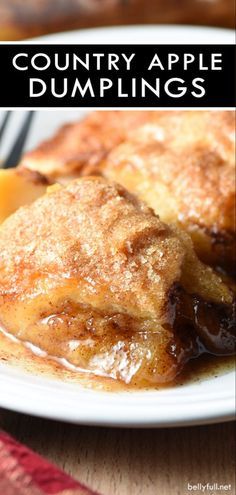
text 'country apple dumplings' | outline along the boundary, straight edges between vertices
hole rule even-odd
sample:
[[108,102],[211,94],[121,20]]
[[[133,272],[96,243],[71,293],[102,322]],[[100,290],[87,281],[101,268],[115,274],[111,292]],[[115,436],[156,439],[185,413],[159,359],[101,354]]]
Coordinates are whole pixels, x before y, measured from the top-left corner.
[[100,174],[119,183],[135,194],[153,208],[163,221],[177,224],[191,235],[197,253],[202,261],[235,278],[236,254],[235,215],[235,119],[233,111],[115,111],[103,112],[91,112],[83,121],[69,124],[61,129],[54,137],[23,157],[21,165],[44,173],[49,179],[64,182],[79,175]]
[[148,386],[171,382],[181,372],[186,362],[204,353],[223,355],[233,354],[235,350],[234,319],[234,297],[231,291],[211,269],[200,262],[196,256],[190,236],[178,227],[165,224],[148,206],[119,185],[98,177],[85,177],[63,185],[52,186],[47,193],[30,205],[21,208],[0,226],[0,320],[3,328],[23,342],[29,342],[41,349],[49,356],[63,358],[79,369],[96,375],[116,379],[131,385]]

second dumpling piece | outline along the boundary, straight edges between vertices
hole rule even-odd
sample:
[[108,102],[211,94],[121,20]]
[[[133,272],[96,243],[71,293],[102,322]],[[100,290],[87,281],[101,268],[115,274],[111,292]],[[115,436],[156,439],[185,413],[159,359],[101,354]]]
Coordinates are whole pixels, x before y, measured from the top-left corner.
[[158,120],[140,127],[124,142],[112,150],[102,164],[97,168],[97,172],[102,174],[109,179],[115,180],[147,202],[165,222],[176,222],[183,228],[188,231],[192,238],[199,257],[206,263],[222,269],[230,275],[235,275],[236,260],[235,211],[235,153],[234,116],[233,112],[199,112],[186,111],[167,113],[162,112]]

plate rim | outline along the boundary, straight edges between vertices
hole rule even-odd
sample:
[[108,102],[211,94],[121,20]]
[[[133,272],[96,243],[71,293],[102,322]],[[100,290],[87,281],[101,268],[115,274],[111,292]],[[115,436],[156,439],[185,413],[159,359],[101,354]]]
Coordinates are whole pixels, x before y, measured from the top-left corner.
[[[196,34],[209,35],[214,37],[218,36],[222,39],[216,42],[209,40],[209,44],[226,44],[230,43],[234,44],[234,39],[235,33],[233,29],[220,27],[182,24],[138,24],[134,25],[128,25],[106,26],[81,29],[74,29],[74,30],[52,33],[15,42],[9,41],[4,41],[1,43],[10,44],[26,44],[30,43],[37,44],[44,43],[51,44],[55,43],[55,39],[59,38],[63,38],[61,42],[57,39],[56,44],[69,44],[74,43],[70,40],[66,42],[66,38],[72,38],[77,35],[90,37],[90,35],[100,36],[105,33],[107,35],[122,31],[124,35],[129,33],[131,31],[135,33],[143,30],[151,32],[159,31],[162,36],[167,31],[172,31],[176,35],[180,35],[184,33],[189,34],[189,33]],[[195,44],[201,45],[206,43],[205,42],[197,43],[196,41],[192,42],[188,37],[185,41],[177,40],[176,44],[185,44],[187,40],[188,45]],[[167,42],[158,41],[159,44],[164,44]],[[147,43],[142,38],[142,44]],[[132,40],[133,41],[129,44],[138,44]],[[120,44],[121,43],[115,42],[111,44]],[[86,44],[95,44],[93,42]],[[124,44],[128,44],[125,40]],[[111,43],[108,40],[107,43]],[[102,44],[106,44],[104,41]]]
[[[181,396],[176,398],[165,397],[166,391],[175,391],[181,387],[153,391],[109,392],[89,389],[74,383],[70,383],[57,379],[51,379],[28,372],[19,371],[9,364],[0,364],[0,375],[5,379],[0,381],[0,397],[1,407],[35,416],[77,424],[113,427],[154,428],[190,426],[232,421],[235,419],[235,397],[233,393],[209,397],[206,402],[204,394],[186,393],[184,402]],[[141,394],[143,403],[138,402]],[[234,373],[233,369],[229,374]],[[155,401],[152,400],[155,394]],[[40,401],[37,400],[40,395]]]

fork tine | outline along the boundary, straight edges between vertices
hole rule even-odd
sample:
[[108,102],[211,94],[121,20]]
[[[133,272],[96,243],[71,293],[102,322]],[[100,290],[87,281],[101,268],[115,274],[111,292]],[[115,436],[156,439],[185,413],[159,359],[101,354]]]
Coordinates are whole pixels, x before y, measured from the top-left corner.
[[21,157],[26,139],[31,125],[32,119],[34,115],[34,111],[28,111],[27,114],[23,124],[18,135],[14,144],[8,156],[4,162],[2,166],[3,169],[12,168],[16,167]]
[[11,113],[12,112],[8,111],[6,112],[1,124],[0,131],[0,142],[2,137],[2,136],[4,132],[8,121]]

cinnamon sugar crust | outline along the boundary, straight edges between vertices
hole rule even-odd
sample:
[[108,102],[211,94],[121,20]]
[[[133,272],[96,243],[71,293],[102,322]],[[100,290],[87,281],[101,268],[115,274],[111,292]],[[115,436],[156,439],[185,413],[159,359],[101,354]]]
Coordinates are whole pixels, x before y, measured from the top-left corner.
[[[30,342],[50,355],[66,359],[75,366],[85,371],[139,385],[170,382],[182,369],[186,361],[204,351],[225,354],[233,352],[232,321],[231,308],[233,297],[231,292],[219,277],[197,259],[189,235],[165,224],[143,203],[120,186],[99,177],[85,177],[74,181],[65,186],[56,185],[49,188],[48,193],[31,205],[21,208],[0,226],[0,322],[7,330],[22,340]],[[207,322],[201,301],[205,301],[216,315],[212,334],[211,323]],[[201,311],[201,332],[198,333],[198,320],[200,313],[196,313],[196,297],[197,293]],[[207,338],[198,337],[207,329]],[[220,308],[221,316],[217,316],[216,308]]]

